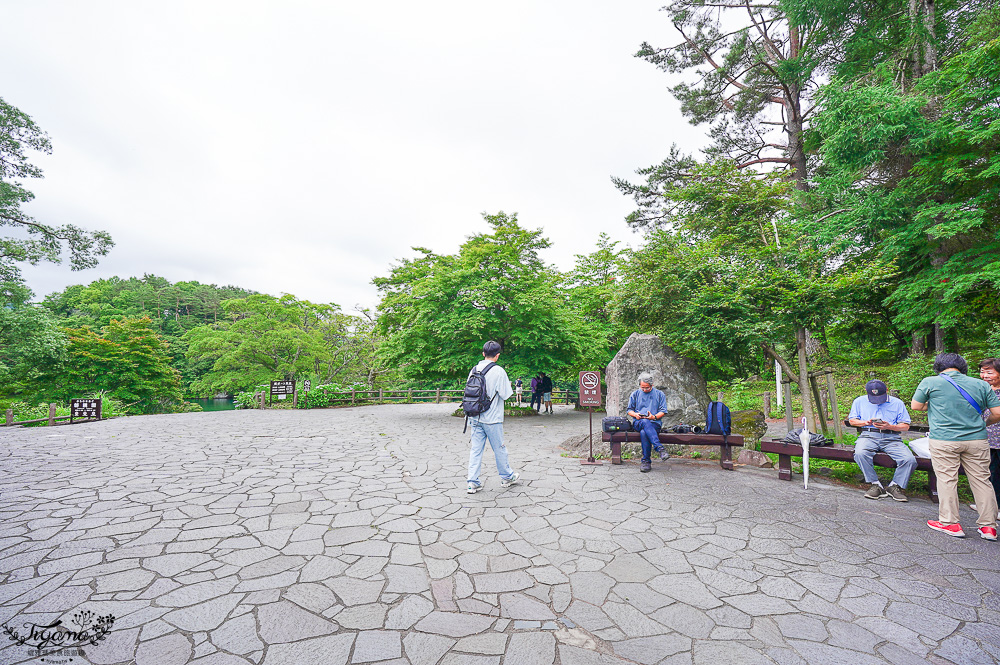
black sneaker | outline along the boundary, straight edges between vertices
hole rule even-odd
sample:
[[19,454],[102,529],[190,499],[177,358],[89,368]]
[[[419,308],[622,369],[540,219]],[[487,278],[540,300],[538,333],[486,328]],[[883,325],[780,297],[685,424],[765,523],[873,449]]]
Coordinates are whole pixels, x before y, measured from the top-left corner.
[[649,472],[651,469],[651,462],[649,461],[641,461],[640,466],[640,471],[643,472]]
[[865,498],[870,499],[878,499],[884,497],[889,496],[888,492],[878,483],[873,483],[868,491],[864,495]]
[[900,502],[904,502],[909,501],[902,489],[898,485],[894,484],[890,484],[886,489],[886,493],[893,499]]

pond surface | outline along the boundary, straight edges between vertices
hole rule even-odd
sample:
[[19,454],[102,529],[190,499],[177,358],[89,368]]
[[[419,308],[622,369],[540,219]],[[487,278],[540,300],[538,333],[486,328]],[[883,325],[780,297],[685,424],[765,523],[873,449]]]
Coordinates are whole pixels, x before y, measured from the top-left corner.
[[230,398],[186,398],[185,401],[191,402],[200,405],[203,411],[213,411],[234,410],[236,407],[234,399]]

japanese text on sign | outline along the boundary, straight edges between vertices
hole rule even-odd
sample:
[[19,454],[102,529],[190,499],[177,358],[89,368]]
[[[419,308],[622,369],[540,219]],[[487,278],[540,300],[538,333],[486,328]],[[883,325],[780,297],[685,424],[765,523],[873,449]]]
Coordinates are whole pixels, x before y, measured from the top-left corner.
[[295,382],[290,380],[283,380],[279,381],[270,381],[270,394],[273,396],[278,396],[294,394],[295,390]]
[[101,419],[101,399],[70,399],[70,411],[71,419],[79,418],[92,419]]
[[600,373],[595,371],[582,371],[579,376],[579,390],[580,400],[579,402],[581,406],[601,406],[602,400],[600,377]]

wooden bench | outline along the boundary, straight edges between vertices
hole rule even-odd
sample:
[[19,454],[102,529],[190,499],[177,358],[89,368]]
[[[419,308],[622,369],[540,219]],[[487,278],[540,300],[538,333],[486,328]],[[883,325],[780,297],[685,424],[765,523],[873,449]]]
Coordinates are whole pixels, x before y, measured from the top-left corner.
[[[761,441],[761,450],[766,453],[776,453],[779,457],[778,469],[779,473],[779,479],[788,481],[792,480],[791,457],[801,457],[803,452],[801,445],[797,444],[789,444],[777,439]],[[810,446],[809,454],[811,459],[824,459],[840,461],[854,462],[854,446],[833,445],[835,446]],[[917,464],[916,469],[927,471],[930,497],[934,502],[938,501],[937,481],[930,458],[915,457]],[[874,465],[886,468],[896,468],[896,462],[885,453],[876,453],[873,460]],[[964,474],[964,470],[960,466],[959,473]]]
[[[667,432],[660,432],[659,437],[660,443],[668,445],[718,445],[720,449],[720,466],[724,469],[733,470],[732,451],[733,446],[743,446],[745,438],[741,435],[733,434],[728,437],[728,443],[724,445],[723,436],[710,434],[678,434]],[[602,441],[610,443],[612,464],[621,464],[621,442],[632,442],[639,443],[641,440],[639,432],[627,432],[603,433]]]

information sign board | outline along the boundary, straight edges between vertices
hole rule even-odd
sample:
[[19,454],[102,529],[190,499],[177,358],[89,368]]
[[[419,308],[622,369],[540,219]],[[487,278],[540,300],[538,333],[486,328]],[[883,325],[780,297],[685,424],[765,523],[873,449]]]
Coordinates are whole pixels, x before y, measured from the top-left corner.
[[78,418],[85,419],[101,419],[101,399],[87,398],[89,399],[70,399],[70,422]]
[[282,380],[278,381],[270,381],[270,394],[273,396],[293,395],[295,391],[295,382],[290,380]]
[[600,407],[602,404],[602,399],[600,373],[596,371],[582,371],[579,375],[579,386],[580,406],[591,407]]

